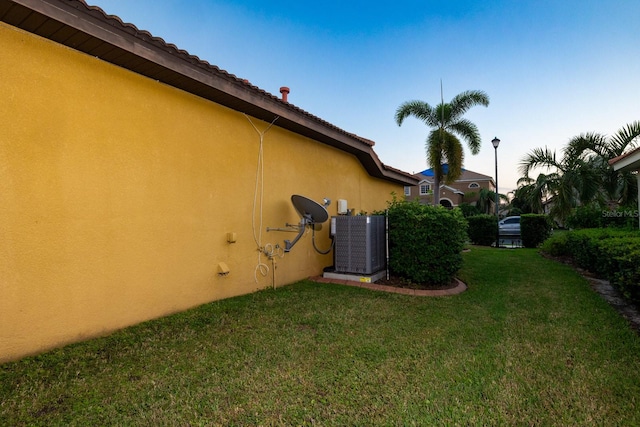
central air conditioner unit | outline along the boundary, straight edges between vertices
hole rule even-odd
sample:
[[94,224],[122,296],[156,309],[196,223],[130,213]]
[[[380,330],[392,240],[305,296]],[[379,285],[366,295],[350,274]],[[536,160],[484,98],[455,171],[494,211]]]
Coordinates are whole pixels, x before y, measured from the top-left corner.
[[334,268],[337,273],[373,274],[385,269],[386,261],[385,217],[380,215],[373,215],[369,216],[336,216],[331,218],[331,229],[334,236]]

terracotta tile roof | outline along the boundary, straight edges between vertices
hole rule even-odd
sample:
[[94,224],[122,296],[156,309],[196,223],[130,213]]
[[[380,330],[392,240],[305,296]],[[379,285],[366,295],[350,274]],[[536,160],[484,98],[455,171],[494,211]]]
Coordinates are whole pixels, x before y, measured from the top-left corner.
[[609,160],[608,162],[611,166],[618,162],[628,157],[640,152],[640,147],[637,148],[621,155]]
[[[484,180],[493,181],[493,178],[490,176],[471,171],[463,168],[461,175],[457,181],[467,181]],[[433,167],[425,170],[414,175],[421,179],[424,177],[434,177]],[[443,170],[445,174],[448,169],[448,164],[443,164]]]
[[123,30],[137,38],[141,39],[171,53],[172,55],[180,57],[186,61],[200,66],[209,72],[222,78],[227,79],[248,87],[262,96],[270,98],[275,101],[286,105],[296,111],[343,133],[369,146],[374,146],[375,142],[352,133],[347,132],[332,124],[294,105],[284,101],[279,97],[251,84],[249,80],[240,78],[196,56],[191,54],[187,51],[179,48],[174,44],[166,42],[163,38],[152,35],[150,32],[140,29],[132,23],[126,23],[119,16],[107,14],[104,10],[97,6],[87,4],[84,0],[64,0],[71,4],[75,3],[79,5],[75,8],[83,7],[93,16]]

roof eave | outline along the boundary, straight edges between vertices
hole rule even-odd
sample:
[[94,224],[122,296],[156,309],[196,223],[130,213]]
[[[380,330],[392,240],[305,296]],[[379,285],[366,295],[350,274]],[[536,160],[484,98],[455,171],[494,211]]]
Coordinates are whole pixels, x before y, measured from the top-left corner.
[[[81,0],[0,0],[0,17],[9,24],[94,56],[106,61],[267,122],[271,122],[277,117],[277,126],[355,155],[368,173],[372,176],[405,185],[415,185],[415,179],[409,174],[383,165],[372,150],[373,142],[349,133],[222,70],[143,31],[112,16],[108,16],[99,8],[87,5]],[[47,32],[43,20],[52,20],[68,31]],[[90,39],[105,45],[86,43]]]
[[622,155],[610,160],[609,163],[615,171],[635,171],[640,170],[640,147],[630,152]]

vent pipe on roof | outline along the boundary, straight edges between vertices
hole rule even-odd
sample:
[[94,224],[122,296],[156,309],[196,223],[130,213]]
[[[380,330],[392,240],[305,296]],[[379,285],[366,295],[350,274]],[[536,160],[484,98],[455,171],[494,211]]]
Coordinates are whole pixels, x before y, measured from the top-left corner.
[[284,86],[280,88],[280,92],[282,95],[282,99],[284,102],[288,102],[288,94],[290,93],[290,89],[288,87],[284,87]]

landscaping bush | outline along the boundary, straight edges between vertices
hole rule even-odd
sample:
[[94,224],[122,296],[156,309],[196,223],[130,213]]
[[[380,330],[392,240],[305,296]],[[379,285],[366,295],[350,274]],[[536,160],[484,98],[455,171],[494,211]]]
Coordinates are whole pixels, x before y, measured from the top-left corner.
[[496,216],[492,215],[483,214],[479,215],[471,216],[467,218],[468,224],[468,232],[469,238],[472,243],[477,245],[490,246],[495,242],[498,229],[498,224]]
[[567,249],[569,254],[578,266],[595,272],[597,260],[597,257],[591,244],[608,232],[603,229],[584,229],[584,230],[569,232],[567,235]]
[[619,207],[614,210],[608,210],[604,209],[600,211],[602,227],[624,228],[633,230],[638,228],[638,213],[637,209],[632,209],[624,207]]
[[542,242],[548,238],[551,232],[551,223],[546,215],[534,214],[525,214],[520,217],[521,236],[523,245],[529,248],[534,248],[539,246]]
[[594,205],[588,206],[580,206],[574,209],[572,213],[566,220],[566,226],[573,229],[598,228],[608,227],[619,228],[628,228],[633,229],[638,227],[638,213],[637,209],[625,207],[619,207],[613,210],[609,209],[605,209]]
[[554,257],[568,256],[570,253],[568,247],[568,234],[565,232],[556,232],[552,235],[542,243],[541,248],[542,251]]
[[510,209],[507,216],[521,216],[523,213],[521,209],[516,207]]
[[594,228],[598,228],[603,226],[602,218],[603,220],[602,209],[595,206],[579,206],[573,210],[572,214],[567,218],[565,223],[567,227],[573,229]]
[[627,298],[639,304],[640,304],[640,239],[635,239],[636,241],[623,248],[619,247],[617,250],[618,254],[612,257],[609,267],[610,278],[610,282],[616,286],[623,294]]
[[474,205],[472,205],[468,203],[461,203],[458,207],[462,212],[463,216],[466,218],[477,215],[480,215],[480,210]]
[[636,231],[605,228],[577,230],[563,233],[564,237],[558,239],[552,238],[543,245],[542,250],[553,256],[562,255],[569,255],[578,266],[587,270],[608,281],[622,292],[624,296],[636,303],[640,303],[640,232]]
[[427,284],[438,285],[449,284],[462,265],[462,250],[467,238],[467,223],[459,209],[447,210],[441,206],[437,207],[422,205],[416,201],[399,201],[395,200],[389,204],[388,214],[389,222],[389,267],[391,272],[419,284]]

